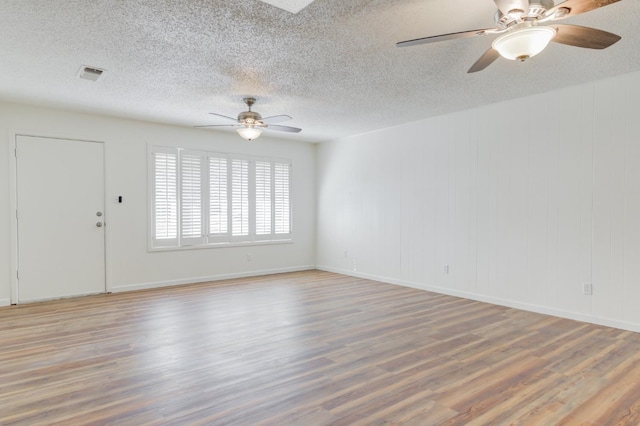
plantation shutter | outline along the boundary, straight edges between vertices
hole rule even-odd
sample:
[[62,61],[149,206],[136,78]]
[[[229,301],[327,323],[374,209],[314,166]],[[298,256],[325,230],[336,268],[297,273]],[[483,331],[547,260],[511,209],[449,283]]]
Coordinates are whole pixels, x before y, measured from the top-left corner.
[[274,165],[274,228],[275,234],[283,236],[291,233],[291,217],[290,194],[290,175],[291,165],[288,163],[276,162]]
[[229,180],[228,175],[228,159],[223,157],[209,157],[209,234],[211,238],[221,237],[225,237],[229,234],[228,189]]
[[231,208],[232,212],[231,225],[232,236],[236,239],[248,239],[249,233],[249,161],[244,159],[231,159]]
[[203,203],[203,187],[202,183],[203,167],[203,157],[201,154],[183,151],[180,160],[180,176],[181,180],[180,184],[181,194],[181,219],[180,223],[181,227],[181,241],[183,245],[200,244],[204,242]]
[[177,177],[178,155],[177,150],[156,148],[152,152],[152,182],[153,186],[152,193],[153,198],[152,205],[152,242],[153,246],[177,246],[178,224],[178,198]]
[[291,161],[190,150],[179,148],[149,146],[149,152],[149,247],[161,249],[196,245],[201,246],[254,241],[286,240],[291,238]]
[[256,236],[269,235],[272,233],[272,171],[271,162],[263,161],[255,161],[255,212]]

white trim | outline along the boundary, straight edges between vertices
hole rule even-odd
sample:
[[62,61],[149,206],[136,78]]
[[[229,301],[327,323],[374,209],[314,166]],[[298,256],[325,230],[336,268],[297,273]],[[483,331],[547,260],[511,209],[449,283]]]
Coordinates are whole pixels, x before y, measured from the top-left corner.
[[107,143],[104,141],[97,141],[102,144],[103,182],[103,207],[104,229],[104,263],[105,285],[105,293],[109,293],[111,285],[111,275],[109,264],[110,266],[109,258],[110,259],[111,236],[110,227],[112,210],[111,205],[108,201],[110,198],[108,169],[107,166]]
[[133,284],[114,285],[112,288],[113,293],[156,288],[189,284],[201,283],[213,281],[218,281],[230,279],[254,277],[274,274],[312,270],[317,268],[313,265],[306,265],[304,266],[290,267],[235,273],[201,277],[196,277],[164,281],[153,282]]
[[161,246],[149,248],[146,251],[150,253],[157,252],[192,250],[219,248],[240,247],[283,244],[291,244],[295,242],[293,238],[289,239],[258,240],[256,241],[247,240],[249,241],[225,242],[216,242],[207,244],[199,245],[177,247],[175,246]]
[[531,304],[524,303],[501,298],[473,293],[454,290],[441,287],[375,275],[362,273],[336,268],[318,265],[316,269],[324,271],[337,273],[349,276],[373,280],[385,283],[418,289],[451,296],[508,307],[521,310],[584,322],[636,332],[640,332],[640,323],[617,320],[586,314],[567,311]]
[[0,306],[10,306],[11,304],[11,303],[10,299],[0,299]]
[[154,222],[153,217],[154,207],[153,205],[154,201],[152,185],[152,181],[154,172],[153,167],[153,145],[147,141],[146,147],[147,149],[147,160],[145,166],[147,170],[146,192],[147,200],[147,210],[146,214],[147,228],[147,251],[154,247]]
[[72,299],[85,297],[90,296],[103,295],[108,293],[102,292],[92,292],[90,293],[84,293],[67,295],[51,297],[40,299],[35,299],[23,300],[19,302],[19,305],[32,304],[43,302],[46,302],[67,299]]
[[10,290],[9,294],[10,298],[10,304],[17,304],[18,296],[18,282],[17,278],[18,270],[18,251],[17,218],[17,160],[16,151],[18,133],[11,132],[10,135],[10,141],[8,145],[10,150],[9,155],[9,207],[10,229]]

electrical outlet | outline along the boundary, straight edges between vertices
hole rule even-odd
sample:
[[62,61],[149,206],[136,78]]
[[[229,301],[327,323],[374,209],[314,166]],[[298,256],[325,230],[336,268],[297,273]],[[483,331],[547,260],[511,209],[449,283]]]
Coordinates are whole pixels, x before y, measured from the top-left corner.
[[593,284],[591,283],[583,283],[583,294],[586,295],[590,296],[593,295]]
[[449,274],[449,265],[447,264],[445,264],[443,268],[444,275],[445,274]]

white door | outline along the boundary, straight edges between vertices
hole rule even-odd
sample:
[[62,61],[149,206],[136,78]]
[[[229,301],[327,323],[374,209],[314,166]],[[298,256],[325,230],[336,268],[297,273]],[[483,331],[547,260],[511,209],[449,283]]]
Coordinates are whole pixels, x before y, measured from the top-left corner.
[[102,143],[22,136],[18,136],[16,142],[16,164],[18,243],[18,302],[40,300],[105,292],[104,217],[104,152]]

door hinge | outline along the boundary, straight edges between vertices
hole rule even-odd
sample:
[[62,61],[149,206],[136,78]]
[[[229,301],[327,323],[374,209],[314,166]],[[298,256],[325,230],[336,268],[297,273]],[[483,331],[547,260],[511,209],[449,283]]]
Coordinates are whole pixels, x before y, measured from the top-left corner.
[[17,148],[18,147],[14,148],[14,155],[17,159]]
[[19,279],[19,270],[16,270],[16,278]]

